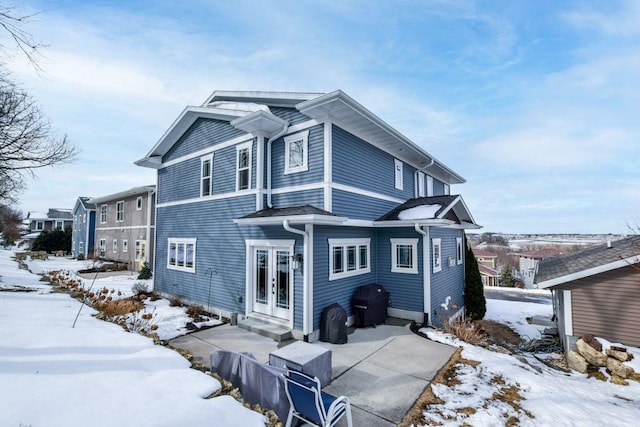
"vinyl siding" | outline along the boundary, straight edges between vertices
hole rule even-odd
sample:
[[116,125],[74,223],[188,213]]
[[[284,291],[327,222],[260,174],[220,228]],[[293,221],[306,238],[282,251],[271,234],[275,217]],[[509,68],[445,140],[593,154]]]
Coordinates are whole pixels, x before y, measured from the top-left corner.
[[293,108],[279,107],[275,107],[271,106],[273,107],[269,107],[271,113],[280,118],[288,121],[290,127],[291,126],[305,122],[312,119]]
[[340,190],[332,189],[333,201],[333,206],[332,213],[339,216],[345,216],[351,219],[375,220],[386,213],[398,206],[398,203]]
[[163,157],[163,162],[173,160],[197,151],[229,140],[241,135],[245,134],[245,132],[235,128],[225,121],[210,119],[199,118],[193,124],[171,148]]
[[[430,318],[432,323],[437,326],[441,326],[442,322],[445,318],[454,314],[464,306],[464,262],[459,265],[455,263],[450,268],[448,260],[451,256],[455,261],[456,257],[456,237],[463,237],[463,230],[430,227],[430,239],[441,238],[442,266],[441,272],[431,273],[431,309]],[[445,311],[441,304],[443,304],[448,296],[450,296],[449,310]],[[431,254],[429,262],[433,262]],[[429,247],[431,252],[431,241]]]
[[324,203],[323,194],[324,194],[322,189],[315,190],[298,191],[289,193],[275,194],[272,195],[272,203],[275,208],[309,205],[322,209]]
[[627,345],[640,346],[640,294],[638,286],[640,282],[640,273],[631,266],[577,280],[568,285],[564,285],[558,288],[567,289],[572,289],[571,296],[573,319],[573,336],[580,336],[584,334],[590,334],[601,337],[613,342],[620,342]]
[[333,173],[333,182],[344,184],[398,198],[405,200],[414,197],[415,180],[413,175],[416,169],[403,162],[403,190],[395,189],[394,156],[387,153],[351,134],[334,124],[333,129],[333,147],[332,151]]
[[308,170],[304,172],[299,172],[285,175],[285,148],[284,137],[282,137],[272,143],[272,188],[276,188],[293,186],[319,182],[323,182],[324,176],[324,128],[322,124],[309,129],[308,142]]

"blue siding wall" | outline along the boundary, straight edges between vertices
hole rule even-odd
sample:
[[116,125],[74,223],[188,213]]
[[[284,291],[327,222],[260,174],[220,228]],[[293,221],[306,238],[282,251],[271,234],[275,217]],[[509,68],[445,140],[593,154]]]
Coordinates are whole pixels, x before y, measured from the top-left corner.
[[197,151],[231,139],[238,136],[245,134],[245,132],[235,128],[225,121],[199,118],[193,124],[173,146],[163,157],[163,163]]
[[298,191],[289,193],[275,194],[272,195],[272,205],[277,208],[307,205],[311,205],[322,210],[324,201],[323,194],[324,194],[322,189],[318,189],[316,190],[312,190]]
[[[390,293],[391,302],[390,306],[394,308],[419,312],[423,312],[424,296],[422,236],[410,228],[392,228],[390,229],[378,229],[377,237],[377,253],[378,283],[382,284]],[[417,246],[418,254],[418,274],[399,273],[391,272],[392,262],[392,253],[391,238],[409,238],[414,239],[418,238]]]
[[[315,225],[314,230],[314,274],[313,279],[314,331],[320,327],[321,312],[328,306],[337,302],[346,310],[348,315],[352,315],[351,298],[355,290],[359,286],[371,283],[376,283],[375,266],[376,242],[374,229],[342,227],[328,227]],[[329,245],[327,241],[331,238],[371,238],[370,254],[371,266],[371,272],[347,278],[329,281]]]
[[319,125],[309,129],[308,148],[308,171],[285,175],[285,151],[284,136],[273,142],[272,147],[272,188],[276,188],[306,184],[317,182],[323,182],[324,176],[324,125]]
[[271,106],[273,107],[269,107],[270,111],[276,116],[283,119],[288,121],[290,126],[294,125],[310,120],[310,117],[303,114],[294,108],[279,107],[275,107]]
[[415,169],[405,163],[403,167],[403,190],[395,189],[394,157],[340,128],[333,125],[333,147],[332,151],[333,173],[333,182],[352,186],[405,200],[414,197],[415,180],[414,175]]
[[[463,237],[463,230],[449,229],[430,227],[430,238],[440,238],[442,247],[442,271],[431,274],[431,311],[430,315],[432,323],[440,327],[443,318],[453,315],[464,306],[464,263],[450,267],[448,260],[451,256],[455,261],[456,257],[456,237]],[[451,301],[449,305],[449,310],[445,311],[441,305],[449,295],[451,297]],[[453,308],[454,304],[458,308]]]
[[357,219],[374,220],[398,206],[398,203],[370,197],[354,193],[332,189],[333,199],[333,207],[332,212],[339,216],[346,216],[352,219]]
[[435,196],[444,195],[444,183],[439,180],[435,178],[433,178],[433,195]]

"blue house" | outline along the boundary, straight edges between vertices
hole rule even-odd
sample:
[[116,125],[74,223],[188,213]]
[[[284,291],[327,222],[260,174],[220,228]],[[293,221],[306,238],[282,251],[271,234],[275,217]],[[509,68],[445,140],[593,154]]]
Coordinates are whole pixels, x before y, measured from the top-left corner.
[[287,327],[297,339],[317,340],[322,310],[336,301],[347,310],[349,321],[354,320],[350,300],[357,286],[378,282],[390,292],[389,315],[439,325],[445,318],[459,314],[464,305],[464,229],[478,227],[460,195],[450,195],[451,186],[466,180],[343,92],[306,93],[215,91],[200,107],[187,107],[138,165],[157,169],[157,227],[154,273],[156,291],[186,299],[226,314],[234,313]]
[[73,218],[72,241],[72,257],[78,257],[81,253],[85,259],[94,253],[95,226],[95,221],[96,209],[95,204],[92,204],[89,197],[78,197],[72,212]]

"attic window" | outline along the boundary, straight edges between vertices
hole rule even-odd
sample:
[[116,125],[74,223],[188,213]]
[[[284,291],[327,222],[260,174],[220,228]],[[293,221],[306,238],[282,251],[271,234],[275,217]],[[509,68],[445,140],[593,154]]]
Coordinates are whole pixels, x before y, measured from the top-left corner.
[[250,177],[251,157],[251,143],[243,144],[237,147],[237,168],[236,187],[236,191],[238,191],[250,189],[251,175]]
[[284,175],[299,172],[303,172],[308,170],[308,138],[309,130],[285,137],[284,141],[285,143],[285,168]]

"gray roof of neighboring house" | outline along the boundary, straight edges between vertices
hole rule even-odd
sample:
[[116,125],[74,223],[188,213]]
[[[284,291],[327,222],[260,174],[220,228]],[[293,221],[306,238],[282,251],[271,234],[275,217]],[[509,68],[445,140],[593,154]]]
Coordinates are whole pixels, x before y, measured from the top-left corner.
[[499,275],[498,271],[482,264],[478,264],[479,270],[481,274],[483,274],[494,277],[498,277]]
[[625,260],[640,255],[640,235],[635,235],[627,238],[611,242],[611,247],[607,244],[560,256],[552,257],[544,259],[540,262],[535,278],[535,283],[540,283],[570,275]]
[[436,218],[452,203],[460,196],[448,195],[447,196],[443,196],[421,197],[410,199],[395,208],[377,219],[377,221],[388,221],[399,220],[398,216],[402,211],[424,205],[434,205],[438,204],[442,207],[435,213],[433,217]]
[[112,200],[119,199],[136,195],[140,195],[151,192],[155,191],[156,185],[145,185],[147,186],[142,186],[130,188],[130,189],[100,197],[96,197],[89,199],[89,202],[95,204],[112,201]]
[[73,220],[73,215],[70,209],[63,209],[51,208],[48,210],[47,217],[49,219],[64,219]]
[[242,217],[242,219],[259,218],[302,215],[317,215],[336,216],[333,214],[310,205],[305,205],[303,206],[299,206],[279,208],[269,208],[258,211]]
[[90,202],[91,198],[89,197],[84,197],[82,196],[78,198],[78,199],[83,206],[85,210],[96,209],[96,208],[95,204]]

